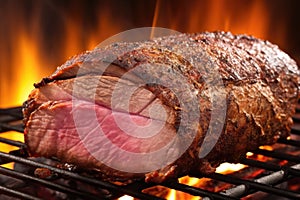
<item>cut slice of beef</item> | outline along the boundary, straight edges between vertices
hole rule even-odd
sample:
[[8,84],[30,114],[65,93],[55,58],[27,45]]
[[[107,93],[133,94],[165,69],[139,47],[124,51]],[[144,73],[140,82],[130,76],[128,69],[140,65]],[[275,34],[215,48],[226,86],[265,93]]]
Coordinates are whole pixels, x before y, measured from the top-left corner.
[[267,144],[272,144],[280,138],[288,137],[292,124],[292,119],[299,96],[299,71],[295,62],[274,44],[248,36],[219,32],[196,34],[182,34],[159,38],[150,41],[131,43],[118,43],[91,51],[74,57],[58,68],[53,74],[36,84],[24,106],[25,140],[32,156],[56,157],[62,162],[71,163],[88,170],[92,169],[99,172],[99,177],[111,180],[125,181],[144,178],[147,182],[160,182],[186,174],[193,170],[197,170],[204,174],[213,172],[221,162],[239,162],[250,151]]

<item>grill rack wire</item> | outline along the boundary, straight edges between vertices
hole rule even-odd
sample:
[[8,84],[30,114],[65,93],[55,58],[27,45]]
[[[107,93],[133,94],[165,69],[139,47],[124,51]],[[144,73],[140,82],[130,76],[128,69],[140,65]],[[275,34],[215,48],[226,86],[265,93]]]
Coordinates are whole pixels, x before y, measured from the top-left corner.
[[[48,169],[58,177],[62,179],[74,181],[97,188],[102,192],[94,193],[62,183],[58,183],[50,179],[40,178],[32,173],[23,173],[16,170],[7,168],[0,166],[0,177],[4,176],[10,179],[16,179],[51,189],[67,195],[71,199],[116,199],[126,194],[138,199],[149,200],[162,200],[162,198],[142,192],[143,190],[157,185],[146,183],[142,181],[135,182],[124,186],[95,179],[76,172],[54,166],[35,160],[29,159],[26,153],[26,145],[22,142],[1,137],[1,134],[9,131],[13,131],[23,133],[22,116],[22,107],[7,108],[0,109],[0,143],[2,143],[17,147],[17,150],[13,150],[7,153],[0,150],[0,164],[4,164],[12,162],[27,166],[34,168],[43,168]],[[293,179],[298,180],[300,186],[300,156],[274,150],[257,149],[253,154],[261,155],[287,161],[287,164],[282,166],[278,164],[270,163],[246,158],[240,163],[256,168],[267,170],[267,174],[261,177],[250,180],[238,178],[232,176],[215,173],[206,177],[216,180],[235,185],[231,188],[217,193],[180,183],[176,181],[170,181],[159,185],[206,199],[224,199],[222,200],[239,199],[257,192],[263,192],[275,195],[283,199],[300,199],[300,193],[299,188],[295,191],[291,189],[276,187],[276,185]],[[300,107],[298,103],[297,112],[294,118],[294,125],[292,129],[292,139],[281,139],[277,142],[291,147],[300,151]],[[15,188],[0,185],[0,194],[10,197],[18,199],[38,200],[43,199],[25,191],[21,191]],[[201,179],[204,176],[195,173],[190,175]]]

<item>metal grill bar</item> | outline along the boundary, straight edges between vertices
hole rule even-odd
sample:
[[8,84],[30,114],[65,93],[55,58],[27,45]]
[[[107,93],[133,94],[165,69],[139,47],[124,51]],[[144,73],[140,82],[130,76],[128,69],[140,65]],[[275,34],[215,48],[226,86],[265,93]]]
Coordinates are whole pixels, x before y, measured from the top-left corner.
[[81,191],[75,190],[65,186],[55,183],[42,179],[24,174],[25,173],[16,172],[18,171],[8,169],[0,166],[0,173],[1,173],[5,175],[20,179],[21,180],[25,180],[42,184],[48,187],[62,192],[66,192],[82,197],[90,199],[100,199],[88,193]]
[[258,154],[259,154],[270,157],[277,158],[282,160],[286,160],[297,163],[300,163],[300,157],[292,155],[288,155],[290,154],[274,151],[276,150],[271,151],[263,149],[258,149],[252,152]]
[[285,144],[297,147],[300,147],[300,142],[299,141],[290,139],[291,140],[284,139],[280,139],[279,138],[278,143]]
[[[241,179],[228,175],[219,174],[215,173],[208,176],[210,178],[216,179],[222,181],[230,183],[237,185],[241,185],[239,186],[242,187],[243,193],[247,193],[251,189],[262,191],[280,196],[282,196],[294,199],[300,199],[300,193],[295,192],[288,190],[277,188],[271,185],[276,184],[286,180],[287,174],[283,171],[278,171],[276,172],[262,178],[251,181],[252,180],[247,180]],[[237,192],[236,191],[236,189],[231,189],[233,190],[228,190],[222,193],[230,196],[234,194],[233,191]],[[299,169],[300,169],[300,165],[297,165],[292,168]]]
[[261,161],[250,159],[245,159],[240,163],[250,166],[260,168],[272,171],[278,171],[282,169],[281,166],[275,164],[263,162]]
[[297,127],[295,124],[291,131],[291,133],[296,135],[300,135],[300,126],[298,123]]
[[10,196],[20,198],[26,200],[42,200],[42,199],[26,194],[25,193],[10,189],[6,187],[0,185],[0,193],[9,195]]
[[17,147],[24,147],[25,145],[25,144],[21,142],[8,139],[0,137],[0,142],[11,145]]
[[250,159],[244,159],[246,160],[242,161],[243,164],[264,169],[271,171],[279,171],[281,170],[285,172],[285,174],[289,174],[291,175],[300,177],[300,170],[298,170],[292,167],[282,166],[273,164]]
[[[148,200],[162,200],[162,198],[154,197],[156,196],[149,195],[139,192],[128,190],[125,189],[121,187],[108,182],[105,182],[94,179],[88,178],[75,173],[74,173],[61,169],[45,164],[19,157],[12,155],[10,155],[0,151],[0,157],[4,158],[8,160],[20,163],[34,167],[45,168],[46,168],[54,172],[63,176],[63,177],[67,177],[90,184],[94,185],[95,186],[100,186],[101,188],[105,188],[112,191],[117,191],[121,193],[130,195],[137,198]],[[109,198],[111,197],[106,197]]]
[[22,125],[9,125],[4,123],[0,123],[0,128],[1,126],[0,132],[11,131],[23,132],[23,128]]
[[[0,115],[6,115],[4,116],[8,117],[10,116],[12,120],[19,120],[23,119],[22,111],[22,107],[14,107],[12,108],[0,109]],[[1,121],[5,121],[7,120],[3,120]],[[10,121],[9,119],[8,121]]]
[[[270,174],[254,180],[248,180],[226,175],[218,174],[213,174],[208,177],[214,180],[236,185],[232,188],[219,193],[210,192],[206,190],[176,182],[167,182],[160,185],[196,196],[201,196],[205,199],[236,199],[258,191],[262,191],[294,199],[300,199],[300,193],[279,188],[272,186],[296,177],[300,177],[300,165],[288,166],[282,166],[269,162],[265,162],[249,159],[244,159],[242,163],[249,166],[270,171]],[[103,193],[102,199],[114,199],[126,194],[140,199],[159,200],[164,199],[152,195],[143,193],[142,190],[156,185],[143,182],[138,182],[124,186],[117,185],[107,182],[94,179],[69,171],[28,159],[24,150],[26,147],[24,143],[0,137],[0,143],[3,143],[20,148],[9,153],[0,152],[0,164],[11,162],[21,163],[27,166],[31,166],[35,168],[46,168],[59,175],[60,178],[77,181],[97,187],[99,189],[107,189],[107,193]],[[95,199],[99,198],[89,192],[75,189],[66,185],[56,183],[51,180],[41,179],[32,175],[25,174],[2,167],[0,167],[0,174],[6,175],[10,177],[28,181],[71,195],[80,196],[84,199]],[[23,129],[21,121],[22,118],[21,107],[0,109],[0,133],[13,130],[22,133]],[[254,153],[294,163],[300,163],[300,158],[294,155],[290,155],[286,153],[275,151],[270,151],[263,149],[257,149]],[[38,198],[13,189],[0,186],[0,193],[6,194],[10,196],[18,197],[22,199],[40,199]],[[279,143],[296,148],[300,148],[300,142],[294,139],[280,139]],[[300,135],[300,124],[298,123],[292,128],[292,132],[295,136]],[[202,174],[192,174],[200,179],[202,178]],[[295,122],[299,121],[298,116],[294,117]],[[300,111],[300,105],[297,111]]]
[[229,200],[235,200],[239,198],[232,197],[225,195],[217,193],[211,192],[194,187],[183,184],[182,184],[175,182],[171,182],[169,183],[163,183],[162,185],[176,190],[185,192],[190,194],[196,196],[208,197],[212,199]]

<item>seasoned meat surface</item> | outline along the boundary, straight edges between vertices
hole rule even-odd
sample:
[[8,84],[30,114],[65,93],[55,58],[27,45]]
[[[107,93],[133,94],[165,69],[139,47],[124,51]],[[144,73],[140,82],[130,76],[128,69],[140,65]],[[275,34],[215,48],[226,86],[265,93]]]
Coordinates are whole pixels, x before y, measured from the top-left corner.
[[[142,178],[149,182],[160,182],[183,175],[189,174],[194,169],[204,174],[213,172],[221,162],[238,162],[245,157],[246,153],[263,145],[275,143],[279,138],[288,137],[293,122],[292,119],[299,96],[299,71],[295,61],[273,44],[247,35],[235,35],[223,32],[207,32],[195,34],[179,34],[142,42],[128,43],[117,43],[77,55],[58,68],[53,74],[36,84],[24,106],[25,140],[31,155],[57,158],[63,162],[74,164],[82,168],[97,170],[100,177],[111,180],[127,181]],[[162,149],[161,158],[156,157],[155,153]],[[122,149],[122,153],[112,145]],[[133,153],[136,157],[132,158]]]

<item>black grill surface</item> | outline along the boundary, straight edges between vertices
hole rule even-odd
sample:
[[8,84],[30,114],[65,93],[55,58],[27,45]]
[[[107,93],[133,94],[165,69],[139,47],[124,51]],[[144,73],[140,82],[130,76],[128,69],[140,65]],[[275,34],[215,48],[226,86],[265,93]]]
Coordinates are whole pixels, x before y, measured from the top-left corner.
[[[59,165],[57,160],[53,159],[39,158],[29,158],[26,152],[26,145],[22,142],[6,138],[4,135],[17,134],[23,134],[22,116],[21,107],[0,109],[0,143],[15,147],[8,154],[0,148],[0,164],[14,163],[14,169],[0,166],[0,199],[79,199],[116,199],[126,194],[137,199],[149,199],[154,200],[163,199],[158,195],[144,193],[145,189],[150,188],[157,185],[141,182],[135,182],[124,186],[117,183],[112,183],[99,180],[94,178],[89,174],[74,169],[73,166]],[[297,185],[300,180],[300,107],[298,107],[297,112],[294,118],[295,125],[293,127],[290,139],[283,139],[279,140],[272,150],[262,149],[256,149],[251,156],[241,162],[248,166],[245,170],[252,171],[264,171],[256,176],[246,177],[241,178],[232,174],[225,175],[216,173],[204,178],[211,178],[217,186],[217,182],[227,183],[231,187],[217,192],[212,192],[211,190],[187,185],[174,181],[161,184],[164,188],[173,189],[206,199],[239,199],[257,194],[254,199],[261,197],[265,199],[264,195],[268,195],[278,199],[300,199],[300,189]],[[202,175],[196,173],[189,175],[197,178],[202,179]],[[257,158],[262,157],[269,158],[266,162]],[[43,175],[38,174],[39,170]]]

